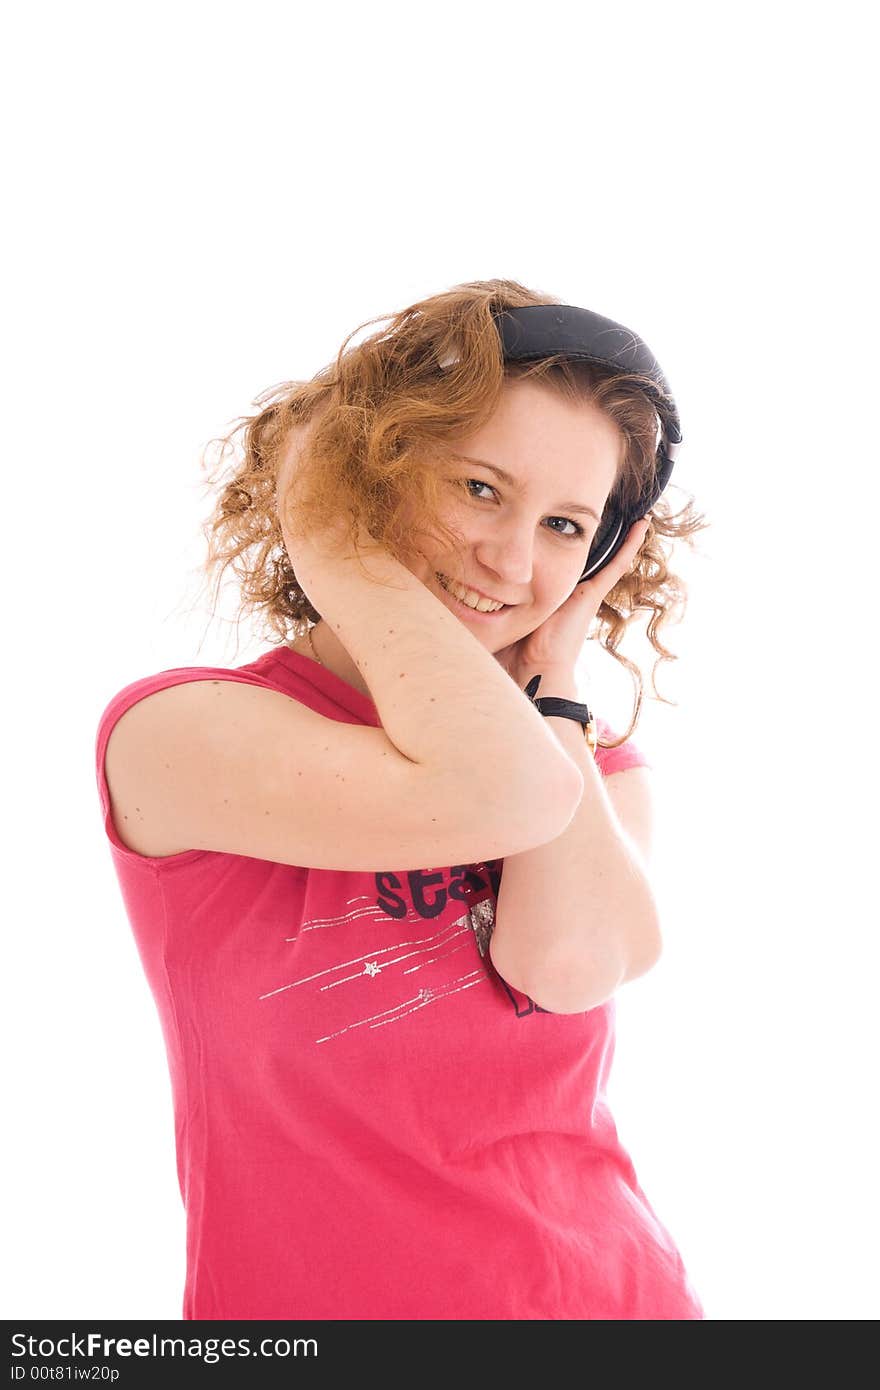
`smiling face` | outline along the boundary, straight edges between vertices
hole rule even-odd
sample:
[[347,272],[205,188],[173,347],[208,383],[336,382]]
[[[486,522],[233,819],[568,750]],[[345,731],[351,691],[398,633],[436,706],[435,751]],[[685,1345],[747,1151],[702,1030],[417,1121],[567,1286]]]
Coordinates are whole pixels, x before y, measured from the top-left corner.
[[[443,522],[458,529],[463,539],[461,558],[426,544],[424,560],[412,571],[494,652],[535,630],[568,599],[582,573],[607,498],[614,484],[624,441],[616,425],[591,403],[565,401],[533,381],[508,379],[503,386],[499,407],[485,426],[455,445],[455,457],[447,466],[450,502]],[[480,613],[460,603],[438,578],[438,574],[507,605],[497,613]]]

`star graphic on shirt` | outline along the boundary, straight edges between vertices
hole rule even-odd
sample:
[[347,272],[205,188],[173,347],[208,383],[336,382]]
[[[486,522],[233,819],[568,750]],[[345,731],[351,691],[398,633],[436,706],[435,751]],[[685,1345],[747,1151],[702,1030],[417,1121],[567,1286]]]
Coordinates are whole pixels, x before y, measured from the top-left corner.
[[364,973],[371,976],[375,976],[379,974],[380,970],[380,965],[374,961],[372,962],[366,962],[364,969]]

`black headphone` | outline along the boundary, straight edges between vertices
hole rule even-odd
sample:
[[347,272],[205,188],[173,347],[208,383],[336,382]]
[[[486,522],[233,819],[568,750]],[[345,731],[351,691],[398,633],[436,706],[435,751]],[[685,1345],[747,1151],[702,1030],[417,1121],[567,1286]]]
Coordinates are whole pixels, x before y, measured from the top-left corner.
[[601,315],[577,306],[552,304],[508,309],[495,316],[505,361],[534,361],[557,355],[589,361],[645,376],[644,392],[654,399],[661,425],[661,436],[656,455],[657,473],[655,483],[644,492],[634,507],[621,510],[618,506],[607,503],[578,584],[591,577],[611,561],[626,540],[630,527],[652,507],[667,486],[682,438],[678,413],[663,373],[650,349],[634,332]]

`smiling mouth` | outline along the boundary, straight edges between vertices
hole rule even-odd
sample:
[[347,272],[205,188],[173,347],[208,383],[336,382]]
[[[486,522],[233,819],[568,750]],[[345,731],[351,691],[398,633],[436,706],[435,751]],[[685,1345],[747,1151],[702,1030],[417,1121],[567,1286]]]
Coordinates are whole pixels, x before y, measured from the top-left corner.
[[478,595],[478,604],[488,606],[478,606],[466,600],[462,595],[466,593],[477,594],[477,590],[471,590],[469,586],[459,585],[440,572],[436,572],[436,578],[446,592],[458,602],[471,611],[486,616],[496,615],[515,605],[510,605]]

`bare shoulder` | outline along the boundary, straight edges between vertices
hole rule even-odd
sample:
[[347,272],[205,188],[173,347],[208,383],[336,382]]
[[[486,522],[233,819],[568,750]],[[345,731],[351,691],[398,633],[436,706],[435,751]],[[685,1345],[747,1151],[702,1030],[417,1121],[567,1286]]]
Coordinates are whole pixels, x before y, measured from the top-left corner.
[[154,755],[173,737],[176,723],[182,731],[191,720],[210,720],[215,692],[221,687],[243,684],[215,678],[199,681],[187,681],[156,691],[140,700],[121,715],[111,731],[106,748],[104,769],[109,791],[114,824],[122,842],[137,853],[150,857],[168,857],[191,847],[177,842],[169,833],[168,818],[157,805],[153,785]]

